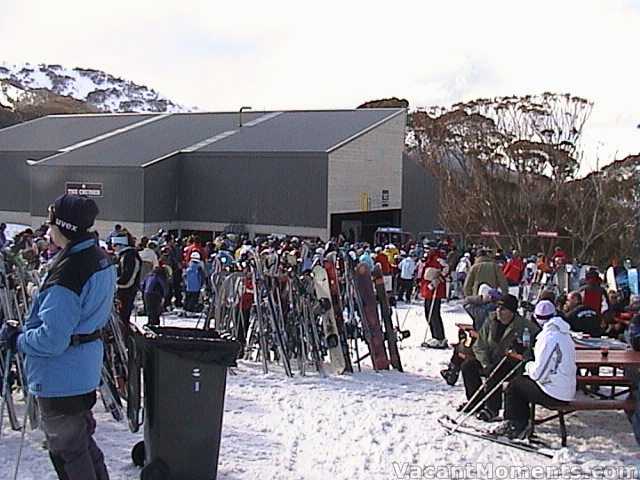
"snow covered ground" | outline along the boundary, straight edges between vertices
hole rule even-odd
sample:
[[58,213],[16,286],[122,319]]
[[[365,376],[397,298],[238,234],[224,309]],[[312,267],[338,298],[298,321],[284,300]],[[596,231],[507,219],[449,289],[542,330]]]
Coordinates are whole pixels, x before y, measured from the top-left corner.
[[[406,372],[373,372],[368,363],[361,373],[323,379],[314,374],[289,379],[276,368],[264,376],[258,364],[243,361],[228,381],[218,478],[226,480],[245,479],[380,479],[427,478],[623,478],[623,468],[639,464],[636,445],[627,419],[622,412],[583,412],[568,418],[569,448],[561,450],[551,459],[464,436],[446,436],[436,420],[443,414],[455,414],[454,407],[463,400],[461,379],[455,387],[448,387],[438,374],[447,363],[452,351],[425,350],[420,347],[425,331],[424,313],[420,305],[398,308],[399,321],[412,331],[412,336],[403,342],[401,353]],[[139,469],[131,464],[130,449],[141,438],[141,434],[130,434],[125,423],[115,423],[99,402],[94,411],[98,420],[97,441],[105,452],[112,480],[139,479]],[[56,479],[42,446],[43,435],[38,431],[27,433],[19,479]],[[0,441],[0,479],[10,479],[21,435],[6,428]],[[453,343],[457,337],[456,322],[469,320],[460,306],[453,303],[442,306],[448,338]],[[558,425],[553,421],[537,429],[542,438],[559,447]],[[527,468],[520,475],[504,467]],[[185,321],[170,318],[169,324]],[[548,467],[554,470],[534,470]]]

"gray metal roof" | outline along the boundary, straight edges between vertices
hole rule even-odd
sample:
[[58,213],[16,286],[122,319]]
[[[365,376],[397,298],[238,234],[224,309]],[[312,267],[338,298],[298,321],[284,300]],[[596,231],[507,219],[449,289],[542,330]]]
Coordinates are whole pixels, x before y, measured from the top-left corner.
[[0,151],[58,151],[70,146],[128,126],[152,117],[151,115],[58,115],[50,116],[5,128],[0,130]]
[[[243,126],[239,128],[239,116],[238,112],[134,115],[81,115],[53,116],[0,131],[0,150],[10,150],[9,138],[19,139],[22,149],[32,151],[44,146],[59,153],[40,160],[37,165],[74,166],[145,167],[180,152],[251,153],[324,153],[343,145],[401,113],[404,109],[361,109],[355,110],[264,112],[243,112]],[[12,146],[18,146],[17,140],[13,140]]]
[[[207,139],[238,128],[238,113],[209,114],[198,113],[196,114],[176,114],[154,117],[154,121],[113,136],[93,142],[79,148],[44,159],[39,164],[50,166],[94,166],[139,167],[166,157],[193,146]],[[258,117],[260,113],[244,113],[243,120],[250,121]]]
[[312,111],[294,111],[284,112],[254,126],[247,125],[234,134],[197,150],[203,152],[326,152],[377,125],[402,111],[402,109],[360,109],[356,110]]

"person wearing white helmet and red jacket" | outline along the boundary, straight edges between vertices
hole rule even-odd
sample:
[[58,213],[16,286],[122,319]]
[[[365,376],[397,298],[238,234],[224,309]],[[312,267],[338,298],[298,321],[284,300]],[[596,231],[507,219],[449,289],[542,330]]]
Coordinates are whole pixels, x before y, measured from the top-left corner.
[[519,377],[510,382],[506,390],[506,398],[504,415],[505,421],[495,432],[513,439],[524,439],[532,432],[531,403],[550,408],[565,405],[575,398],[576,386],[576,360],[575,345],[571,337],[569,324],[561,317],[557,315],[554,304],[547,300],[541,300],[535,307],[534,316],[542,330],[536,338],[534,349],[534,361],[527,362],[525,366],[525,375]]
[[190,255],[190,260],[184,272],[185,288],[186,297],[185,300],[185,311],[194,312],[198,311],[198,304],[200,292],[206,281],[206,275],[203,264],[201,260],[201,254],[197,251],[193,251]]

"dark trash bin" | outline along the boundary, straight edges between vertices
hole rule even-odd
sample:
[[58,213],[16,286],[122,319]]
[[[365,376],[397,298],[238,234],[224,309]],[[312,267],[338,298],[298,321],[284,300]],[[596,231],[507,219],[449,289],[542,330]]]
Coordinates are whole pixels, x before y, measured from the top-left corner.
[[144,406],[144,443],[137,444],[132,451],[132,458],[137,465],[142,466],[141,480],[216,480],[226,384],[227,367],[234,366],[240,346],[238,342],[223,339],[213,330],[156,326],[147,326],[144,331],[134,332],[130,346],[130,383],[128,416],[131,430],[137,431],[141,422],[140,407],[140,366],[143,370]]

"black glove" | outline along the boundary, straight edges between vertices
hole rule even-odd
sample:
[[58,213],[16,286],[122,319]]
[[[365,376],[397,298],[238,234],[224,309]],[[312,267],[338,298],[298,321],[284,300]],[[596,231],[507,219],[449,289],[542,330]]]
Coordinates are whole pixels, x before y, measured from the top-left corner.
[[515,342],[512,349],[515,352],[521,355],[523,355],[523,354],[530,349],[520,342]]
[[19,335],[23,330],[14,322],[7,321],[0,329],[0,349],[16,351],[17,349],[17,340]]
[[522,342],[515,342],[512,348],[512,351],[522,356],[522,361],[528,361],[533,359],[533,352],[531,346],[528,347],[522,344]]
[[493,371],[495,367],[496,366],[489,365],[491,366],[483,367],[481,371],[481,376],[485,377],[489,377]]

